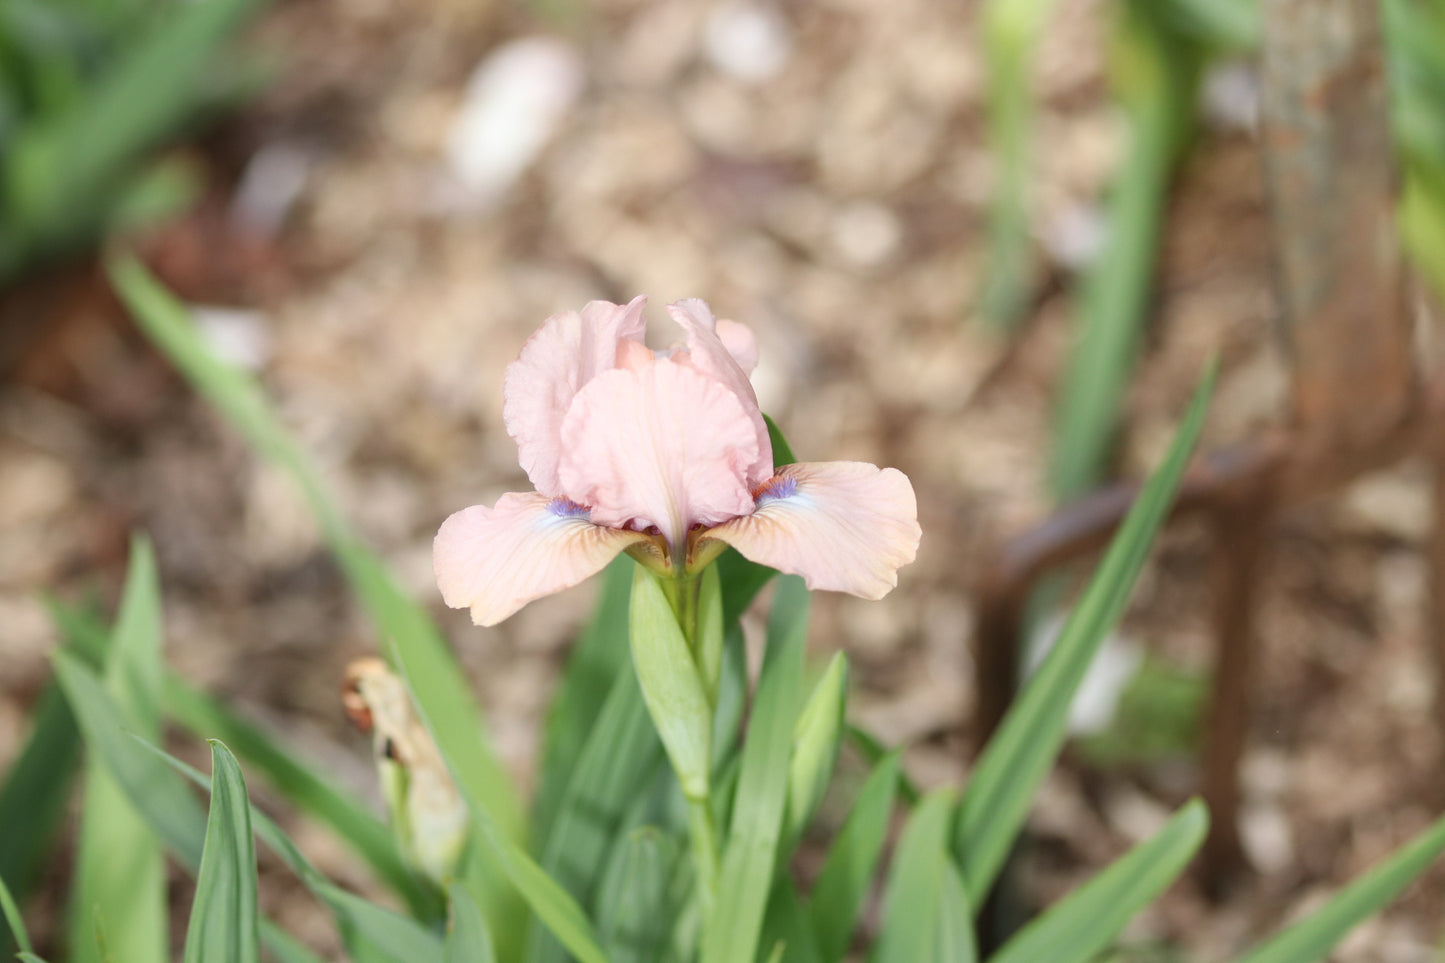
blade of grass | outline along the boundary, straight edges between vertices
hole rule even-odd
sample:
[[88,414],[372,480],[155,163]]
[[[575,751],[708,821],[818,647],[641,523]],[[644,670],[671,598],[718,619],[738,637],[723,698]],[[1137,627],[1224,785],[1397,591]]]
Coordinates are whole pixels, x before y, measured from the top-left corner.
[[465,887],[454,883],[448,890],[451,913],[450,927],[444,947],[442,963],[494,963],[495,959],[492,943],[484,918]]
[[162,683],[165,715],[198,737],[220,739],[253,769],[260,771],[283,797],[330,828],[374,869],[380,879],[405,901],[413,915],[423,920],[437,916],[440,908],[436,898],[411,871],[398,852],[394,835],[382,821],[321,774],[317,767],[292,756],[280,742],[220,702],[201,692],[173,673],[168,673]]
[[887,834],[900,772],[900,754],[897,750],[887,754],[875,765],[858,794],[839,834],[832,843],[811,895],[808,912],[820,957],[827,963],[837,963],[847,952],[866,895],[871,885]]
[[938,790],[926,795],[911,817],[898,844],[885,891],[881,930],[871,958],[878,963],[907,960],[913,963],[973,963],[977,954],[972,942],[972,917],[963,888],[947,878],[953,871],[947,843],[957,795],[952,790]]
[[536,839],[551,839],[553,822],[572,781],[573,771],[621,671],[629,665],[628,616],[634,561],[621,555],[605,569],[595,611],[587,628],[575,642],[562,679],[547,715],[539,789],[533,812]]
[[149,30],[131,39],[82,96],[73,100],[68,110],[59,111],[23,129],[12,146],[5,189],[17,227],[47,245],[71,241],[89,213],[105,211],[106,191],[120,179],[139,153],[175,130],[204,100],[206,74],[215,68],[218,47],[260,6],[259,0],[209,0],[177,7],[170,16],[150,18]]
[[[65,699],[53,683],[48,683],[34,711],[31,734],[22,752],[8,772],[0,792],[0,825],[6,828],[0,835],[0,880],[13,887],[16,894],[23,900],[33,886],[46,852],[50,849],[65,814],[65,803],[81,756],[79,735]],[[5,939],[0,935],[0,953],[6,949]]]
[[256,861],[248,798],[240,765],[222,743],[212,739],[212,792],[205,840],[185,943],[184,963],[259,963],[259,938]]
[[[455,717],[456,703],[447,701],[429,703],[420,698],[420,684],[438,684],[446,666],[430,660],[435,650],[394,646],[394,657],[411,689],[421,715],[447,763],[472,815],[475,843],[483,845],[490,863],[508,878],[522,898],[555,935],[582,963],[605,963],[605,956],[598,946],[589,921],[574,899],[505,833],[479,799],[487,787],[478,783],[481,773],[476,767],[460,767],[455,760],[464,759],[480,740],[480,733]],[[512,919],[511,927],[524,927],[525,919]]]
[[93,607],[83,604],[68,604],[55,599],[46,598],[45,602],[48,614],[59,635],[67,646],[90,666],[99,670],[103,668],[110,641],[111,629]]
[[1100,643],[1122,613],[1154,537],[1167,512],[1203,424],[1215,372],[1212,364],[1197,391],[1166,459],[1144,487],[1050,653],[1014,703],[978,761],[960,806],[954,832],[953,848],[969,892],[977,900],[987,892],[1026,817],[1033,796],[1065,739],[1068,707]]
[[[353,956],[363,955],[368,959],[385,959],[401,963],[438,959],[443,945],[434,934],[411,919],[368,901],[337,886],[317,870],[289,837],[264,813],[248,803],[250,820],[256,833],[306,885],[310,890],[333,910]],[[209,788],[211,783],[204,774],[150,743],[132,736],[134,745],[201,788]],[[363,942],[359,947],[352,942],[359,938]]]
[[144,800],[145,808],[139,811],[147,818],[150,827],[180,861],[193,870],[199,866],[205,833],[206,817],[203,810],[161,761],[144,752],[126,733],[128,727],[116,704],[98,677],[75,656],[63,650],[52,655],[55,673],[79,724],[89,750],[107,768],[131,801]]
[[1152,901],[1180,875],[1201,844],[1208,829],[1208,812],[1199,800],[1191,800],[1150,840],[1138,845],[1042,915],[1030,922],[991,957],[988,963],[1033,963],[1040,960],[1092,959],[1108,945],[1139,910]]
[[768,431],[770,442],[773,452],[773,461],[775,468],[794,463],[797,461],[791,446],[772,417],[764,413],[763,418]]
[[1171,18],[1179,21],[1182,29],[1208,46],[1243,54],[1257,49],[1261,39],[1262,25],[1258,4],[1249,0],[1172,0],[1168,5]]
[[630,832],[607,869],[597,911],[598,931],[611,963],[652,963],[665,957],[673,922],[681,910],[680,897],[675,884],[684,847],[678,838],[651,826]]
[[326,963],[323,960],[289,934],[282,930],[269,920],[263,917],[260,922],[260,932],[262,941],[275,963]]
[[943,886],[939,897],[940,907],[934,944],[934,958],[944,963],[976,963],[978,957],[971,904],[965,885],[956,865],[946,853],[946,841],[944,844]]
[[799,896],[796,885],[787,874],[780,874],[775,881],[766,909],[760,947],[772,947],[775,954],[781,946],[788,963],[821,963],[821,957],[808,909]]
[[1158,3],[1129,0],[1119,4],[1111,47],[1115,91],[1129,123],[1129,144],[1123,165],[1108,197],[1106,245],[1083,276],[1079,308],[1081,329],[1070,357],[1059,402],[1051,478],[1052,495],[1061,504],[1083,496],[1100,480],[1107,461],[1121,395],[1137,352],[1158,247],[1157,243],[1168,177],[1190,132],[1204,51],[1167,28]]
[[724,853],[715,911],[704,927],[701,963],[750,963],[757,954],[763,916],[774,873],[776,852],[782,829],[793,729],[803,701],[803,660],[806,643],[809,596],[800,578],[790,576],[780,579],[769,624],[767,656],[759,682],[742,758],[742,766]]
[[[875,766],[893,751],[878,738],[859,726],[849,723],[846,727],[846,733],[849,741],[869,765]],[[914,808],[921,800],[923,793],[901,769],[898,774],[897,790],[899,799],[908,808]]]
[[736,767],[741,749],[741,728],[748,695],[748,680],[747,657],[741,624],[733,621],[727,628],[724,635],[721,669],[713,727],[712,752],[713,777],[715,786],[721,786],[720,776],[727,767]]
[[[71,952],[77,963],[101,963],[107,953],[119,959],[159,963],[169,957],[165,866],[159,841],[93,750],[87,764],[70,927]],[[161,668],[160,590],[153,556],[145,540],[137,538],[132,543],[126,580],[105,669],[105,684],[128,727],[153,739],[159,737],[158,691]],[[93,934],[103,929],[107,946],[103,952]]]
[[[542,868],[560,882],[582,905],[593,905],[606,863],[605,855],[612,846],[640,786],[648,784],[665,763],[662,747],[650,719],[633,671],[617,674],[610,694],[575,765],[550,837],[545,841],[541,861]],[[534,961],[565,959],[565,951],[555,939],[537,929],[533,934],[528,959]]]
[[988,130],[995,183],[990,201],[988,264],[978,306],[983,319],[998,329],[1010,329],[1021,317],[1028,302],[1029,271],[1032,245],[1029,233],[1031,138],[1034,90],[1030,78],[1034,50],[1055,0],[989,0],[982,13],[982,30],[988,65]]
[[[381,649],[396,665],[398,652],[411,664],[407,672],[418,706],[433,728],[446,727],[451,736],[443,752],[459,784],[466,784],[471,807],[483,809],[488,828],[515,849],[526,836],[522,806],[511,781],[484,732],[480,713],[461,667],[426,611],[402,591],[380,561],[360,543],[326,491],[314,469],[277,420],[257,384],[243,372],[219,360],[204,343],[184,307],[130,256],[110,258],[107,265],[113,284],[141,328],[201,394],[206,397],[259,452],[288,471],[300,487],[351,584],[382,639]],[[470,873],[474,896],[487,918],[500,954],[509,958],[519,954],[526,920],[505,880],[493,873],[480,877]]]
[[[82,758],[80,733],[63,693],[54,679],[48,682],[32,715],[32,730],[23,750],[11,767],[0,790],[0,824],[6,831],[0,834],[0,882],[6,883],[18,902],[24,902],[66,816],[68,795]],[[70,607],[47,601],[52,620],[65,644],[93,667],[103,664],[110,633],[101,621]],[[0,960],[12,953],[6,933],[0,931]]]
[[22,953],[33,953],[33,947],[31,943],[19,909],[11,892],[4,880],[0,877],[0,913],[8,927],[10,933]]
[[1325,958],[1333,947],[1356,925],[1388,904],[1412,881],[1427,869],[1445,849],[1445,818],[1442,818],[1410,842],[1343,889],[1325,905],[1300,922],[1294,924],[1239,959],[1238,963],[1311,963]]
[[[59,651],[53,655],[55,670],[93,754],[101,760],[151,830],[194,873],[201,863],[207,824],[205,813],[173,769],[179,770],[199,786],[209,787],[209,779],[128,732],[116,703],[95,674],[69,653]],[[388,959],[400,963],[434,959],[441,943],[412,921],[354,896],[326,880],[263,813],[251,808],[252,826],[314,893],[332,908],[343,928],[359,931],[369,943],[384,950]]]

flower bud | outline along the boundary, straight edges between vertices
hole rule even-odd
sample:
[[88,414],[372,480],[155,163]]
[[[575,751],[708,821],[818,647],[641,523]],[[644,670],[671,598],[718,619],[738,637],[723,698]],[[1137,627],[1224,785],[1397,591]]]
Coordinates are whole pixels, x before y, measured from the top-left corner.
[[705,799],[708,794],[712,710],[703,679],[674,610],[657,578],[640,565],[635,571],[630,610],[631,646],[634,666],[645,701],[685,795],[690,799]]
[[822,800],[831,779],[841,743],[846,705],[847,677],[847,660],[843,653],[836,653],[810,696],[794,727],[792,755],[789,766],[786,829],[792,839],[800,836]]
[[453,879],[468,839],[470,817],[435,744],[416,713],[405,683],[381,660],[371,657],[356,660],[348,666],[342,703],[356,728],[372,736],[375,761],[394,832],[407,860],[443,887]]

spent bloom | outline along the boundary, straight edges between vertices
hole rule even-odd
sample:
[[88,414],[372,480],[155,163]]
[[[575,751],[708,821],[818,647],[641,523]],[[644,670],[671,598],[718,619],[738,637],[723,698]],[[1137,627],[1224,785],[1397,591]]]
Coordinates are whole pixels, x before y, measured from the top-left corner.
[[547,319],[505,371],[504,419],[535,492],[503,494],[494,507],[472,506],[446,519],[434,542],[434,564],[439,587],[448,606],[470,608],[475,623],[492,626],[534,599],[581,582],[624,550],[658,573],[680,578],[697,572],[730,545],[751,560],[804,578],[808,586],[878,599],[895,587],[897,569],[914,559],[920,537],[913,486],[902,472],[858,462],[800,463],[775,467],[769,434],[748,376],[757,361],[757,343],[747,326],[714,318],[706,303],[692,298],[667,307],[686,340],[659,353],[644,345],[643,296],[623,306],[599,300]]

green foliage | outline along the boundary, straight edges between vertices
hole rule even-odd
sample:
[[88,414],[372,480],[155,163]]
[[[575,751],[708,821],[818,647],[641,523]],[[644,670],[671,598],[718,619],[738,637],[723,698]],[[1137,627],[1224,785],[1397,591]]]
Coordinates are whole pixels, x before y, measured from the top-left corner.
[[[192,383],[260,453],[289,472],[301,489],[357,595],[384,641],[383,651],[394,656],[412,688],[420,713],[435,734],[440,727],[447,735],[437,741],[469,805],[482,808],[489,838],[513,851],[525,835],[523,810],[512,785],[487,739],[465,675],[427,612],[400,590],[381,562],[361,544],[323,486],[315,469],[279,423],[259,387],[247,374],[215,357],[201,338],[185,309],[134,260],[122,257],[110,262],[111,276],[120,295],[148,336]],[[502,867],[506,858],[482,864],[468,878],[501,953],[518,953],[523,933],[515,895]]]
[[1239,963],[1310,963],[1323,959],[1351,928],[1381,909],[1433,863],[1445,849],[1445,818],[1442,818],[1404,847],[1346,887],[1326,904],[1305,919],[1295,923],[1240,959]]
[[10,889],[0,877],[0,918],[3,918],[11,934],[23,953],[29,953],[33,951],[26,928],[15,900]]
[[1119,406],[1142,334],[1148,294],[1151,288],[1166,189],[1171,172],[1192,133],[1193,108],[1209,46],[1198,37],[1180,30],[1168,15],[1176,3],[1157,3],[1150,0],[1117,0],[1110,51],[1115,92],[1127,121],[1127,140],[1122,166],[1106,199],[1104,248],[1082,276],[1078,297],[1079,330],[1068,361],[1058,405],[1051,473],[1052,495],[1061,503],[1081,497],[1102,479],[1110,451]]
[[83,0],[7,0],[0,8],[0,224],[0,287],[30,265],[89,244],[110,229],[167,214],[188,203],[196,190],[187,173],[171,165],[150,163],[151,152],[209,114],[249,92],[255,86],[256,70],[232,51],[232,38],[260,5],[260,0],[121,0],[112,4]]
[[[108,957],[157,963],[167,958],[168,920],[165,871],[160,843],[110,773],[93,758],[87,763],[70,928],[71,957],[76,963],[101,962]],[[159,695],[161,671],[160,591],[153,554],[145,541],[138,539],[132,545],[127,578],[105,665],[104,683],[126,728],[152,740],[160,738]]]
[[1008,329],[1020,320],[1028,303],[1033,254],[1029,230],[1030,197],[1028,190],[1034,115],[1029,74],[1034,50],[1055,0],[989,0],[982,10],[982,33],[988,68],[987,113],[989,143],[993,151],[994,187],[990,202],[988,257],[978,307],[983,318],[997,328]]
[[790,761],[786,828],[788,837],[795,840],[800,837],[821,801],[832,778],[842,741],[848,674],[847,657],[840,652],[835,654],[813,691],[799,716],[794,733],[793,755]]
[[1445,11],[1439,4],[1392,0],[1383,5],[1390,60],[1393,128],[1402,159],[1404,189],[1399,211],[1402,239],[1409,254],[1438,295],[1445,291],[1445,108],[1445,45]]
[[[439,649],[397,645],[392,652],[418,701],[425,722],[448,764],[471,814],[474,831],[485,847],[485,872],[493,878],[499,872],[570,951],[584,963],[606,963],[588,919],[574,899],[515,842],[482,801],[497,794],[498,789],[485,783],[486,775],[476,766],[459,765],[457,760],[470,760],[472,753],[482,751],[482,738],[473,714],[460,712],[461,700],[448,700],[432,703],[441,713],[428,712],[428,704],[419,697],[430,686],[461,687],[462,681],[455,677],[443,683],[448,667],[437,657]],[[520,920],[498,915],[487,920],[494,934],[504,926],[518,933]],[[487,888],[479,886],[474,891],[488,892]]]
[[[198,878],[185,959],[254,960],[262,943],[282,963],[316,963],[314,956],[256,913],[254,832],[331,912],[350,958],[365,963],[440,963],[517,959],[534,963],[659,961],[663,963],[838,963],[852,950],[900,802],[912,810],[892,855],[871,960],[975,961],[974,918],[1063,740],[1067,710],[1092,655],[1121,613],[1200,430],[1212,376],[1205,379],[1162,466],[1149,481],[1050,655],[1028,684],[975,769],[962,796],[950,788],[912,797],[897,753],[853,730],[873,765],[811,889],[788,872],[793,844],[830,780],[846,714],[846,662],[837,655],[810,695],[804,686],[809,597],[798,577],[781,578],[773,596],[763,663],[750,701],[738,597],[751,600],[775,573],[749,563],[719,569],[689,636],[655,578],[625,562],[609,573],[595,618],[569,672],[549,725],[545,803],[531,851],[504,821],[514,789],[486,783],[496,772],[464,679],[431,622],[357,543],[251,383],[202,352],[179,311],[146,277],[124,262],[116,271],[133,303],[152,312],[150,330],[252,441],[296,474],[414,694],[417,707],[468,805],[474,840],[463,874],[446,892],[450,924],[443,935],[436,905],[416,892],[384,828],[335,786],[254,727],[163,671],[160,662],[160,605],[153,564],[142,542],[137,547],[104,675],[71,650],[55,654],[57,681],[89,749],[92,769],[115,787],[110,809],[129,814],[147,841],[128,830],[124,843],[149,858],[161,843]],[[1161,830],[1019,932],[992,960],[1083,962],[1105,952],[1129,918],[1177,878],[1201,841],[1208,820],[1201,804],[1191,802]],[[249,804],[237,758],[215,741],[210,780],[156,748],[160,706],[199,735],[225,735],[286,796],[346,838],[410,907],[408,916],[369,902],[326,879],[272,820]],[[1282,963],[1319,958],[1352,924],[1380,907],[1445,848],[1445,820],[1311,918],[1256,951],[1248,963]],[[703,788],[685,801],[648,710],[661,676],[675,675],[686,667],[687,765]],[[77,640],[105,635],[74,610],[56,610]],[[0,886],[0,910],[25,951],[29,946],[15,903]],[[110,887],[101,906],[108,941],[114,908],[137,898]],[[704,681],[690,646],[716,653],[717,675]],[[212,792],[209,820],[181,777]],[[497,911],[519,897],[533,916]],[[168,958],[163,940],[142,960]],[[627,666],[629,639],[638,656]]]
[[[0,834],[0,882],[17,901],[23,902],[34,885],[40,869],[66,814],[65,804],[81,760],[81,740],[71,711],[56,682],[48,682],[33,713],[30,736],[0,785],[0,824],[6,831]],[[92,666],[102,663],[109,635],[102,626],[74,624],[64,609],[52,605],[54,620],[69,644]],[[0,933],[0,959],[7,955],[7,941],[12,943],[8,928]]]
[[552,823],[577,763],[620,673],[629,667],[629,611],[634,563],[629,557],[619,556],[604,571],[593,617],[580,637],[575,641],[557,693],[549,709],[545,728],[540,783],[534,806],[537,839],[550,839]]
[[957,798],[953,790],[938,790],[925,796],[910,820],[896,849],[883,905],[883,924],[872,958],[877,963],[908,960],[923,963],[974,963],[978,958],[972,930],[972,914],[967,888],[949,851],[950,826],[954,820]]
[[162,687],[165,715],[197,737],[220,739],[253,769],[263,774],[276,790],[298,808],[330,828],[338,838],[353,848],[420,919],[438,915],[440,902],[413,873],[401,857],[391,830],[359,801],[328,779],[314,763],[297,758],[277,739],[215,699],[192,686],[173,673],[166,674]]
[[[1241,0],[1114,0],[1109,55],[1114,94],[1126,122],[1124,154],[1105,201],[1106,244],[1080,276],[1075,299],[1079,328],[1060,394],[1051,473],[1052,494],[1062,503],[1082,496],[1105,475],[1120,402],[1145,324],[1168,181],[1190,141],[1203,70],[1218,55],[1252,52],[1262,35],[1258,3]],[[996,180],[991,198],[987,266],[977,308],[984,319],[997,327],[1010,328],[1026,313],[1034,282],[1028,180],[1033,164],[1034,105],[1030,79],[1034,49],[1054,5],[1052,0],[990,0],[981,18],[989,73],[987,122]],[[1437,291],[1445,291],[1445,55],[1445,9],[1436,3],[1391,0],[1383,5],[1391,79],[1393,125],[1404,172],[1404,190],[1397,217],[1406,249]]]
[[212,740],[212,793],[205,839],[185,945],[184,963],[259,963],[259,939],[257,873],[248,797],[239,764],[222,743]]
[[442,963],[494,963],[495,957],[490,935],[485,920],[472,897],[464,886],[453,884],[448,890],[451,910],[451,922],[444,949]]
[[874,767],[859,793],[839,834],[832,844],[813,890],[808,915],[820,958],[831,963],[841,960],[846,952],[866,896],[871,886],[886,837],[899,778],[900,756],[896,750],[883,757]]
[[1165,461],[1145,486],[1049,654],[1014,703],[977,763],[959,809],[953,845],[970,892],[983,894],[990,887],[1027,813],[1030,802],[1064,742],[1068,708],[1099,646],[1122,613],[1155,534],[1166,513],[1202,426],[1213,379],[1213,367],[1197,392]]
[[681,782],[682,792],[691,799],[706,799],[710,794],[712,708],[696,658],[657,577],[641,566],[635,566],[630,617],[633,661],[640,687],[658,733]]
[[756,955],[767,898],[772,887],[776,850],[782,833],[793,732],[803,701],[802,678],[809,598],[800,578],[789,576],[780,580],[769,622],[767,654],[748,731],[724,854],[715,910],[704,928],[701,956],[702,963],[723,963],[751,959]]
[[602,886],[597,912],[599,933],[611,963],[648,963],[663,958],[671,938],[671,923],[681,913],[684,894],[678,885],[683,849],[676,837],[652,826],[629,832],[622,843],[618,858],[609,864]]
[[[614,841],[625,832],[629,807],[638,796],[638,787],[651,784],[663,766],[663,752],[656,730],[652,727],[634,672],[617,673],[610,695],[597,715],[591,735],[583,747],[548,837],[542,843],[542,867],[583,904],[595,907],[608,852]],[[562,948],[541,932],[533,933],[530,960],[556,959]]]
[[1194,799],[1151,839],[1135,848],[1018,933],[990,959],[990,963],[1030,963],[1037,960],[1056,959],[1088,960],[1105,948],[1136,912],[1159,895],[1181,873],[1202,843],[1208,826],[1208,814],[1202,803]]
[[[55,656],[56,673],[86,736],[86,741],[149,828],[185,866],[195,872],[201,864],[207,829],[207,817],[176,773],[203,787],[209,787],[209,779],[128,732],[119,706],[93,672],[63,651]],[[434,958],[441,944],[428,930],[411,920],[353,895],[326,879],[266,815],[251,807],[250,818],[256,832],[313,893],[331,908],[353,954],[368,959],[393,960],[397,963]],[[262,923],[262,936],[270,946],[273,929]]]

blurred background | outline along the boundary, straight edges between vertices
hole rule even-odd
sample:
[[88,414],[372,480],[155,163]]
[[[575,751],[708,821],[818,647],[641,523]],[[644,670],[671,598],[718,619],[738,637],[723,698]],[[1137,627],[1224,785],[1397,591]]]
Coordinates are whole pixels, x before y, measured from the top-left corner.
[[[1204,447],[1247,442],[1293,417],[1260,136],[1259,12],[1249,2],[796,0],[407,0],[0,0],[0,772],[19,749],[56,640],[43,597],[114,599],[132,529],[151,533],[161,566],[170,664],[363,788],[373,781],[366,739],[348,731],[338,698],[345,663],[375,646],[290,479],[256,458],[178,378],[119,308],[97,259],[104,243],[127,243],[189,304],[216,350],[259,376],[359,530],[445,622],[513,772],[530,780],[542,714],[570,640],[590,612],[590,585],[536,604],[491,631],[440,607],[431,576],[431,537],[447,513],[528,486],[501,420],[503,369],[547,314],[646,292],[654,345],[674,339],[661,306],[694,295],[756,331],[761,347],[757,393],[803,460],[857,459],[901,468],[914,480],[924,533],[920,556],[882,603],[823,594],[815,601],[814,650],[847,649],[854,667],[853,720],[885,742],[908,744],[907,770],[922,787],[962,781],[979,735],[974,637],[981,577],[1004,543],[1100,483],[1140,476],[1157,462],[1211,352],[1223,362]],[[1238,824],[1247,868],[1214,901],[1190,878],[1132,924],[1128,960],[1216,960],[1306,908],[1424,826],[1436,809],[1441,750],[1427,637],[1433,466],[1410,456],[1270,518]],[[1189,521],[1169,529],[1076,714],[1076,741],[1042,793],[1015,877],[1028,902],[1047,903],[1157,827],[1197,787],[1213,662],[1207,530]],[[1445,219],[1445,178],[1434,178],[1440,3],[1396,0],[1389,34],[1396,168],[1411,194],[1406,236],[1418,258]],[[1339,961],[1432,961],[1445,905],[1439,869],[1339,950]],[[277,876],[262,885],[263,908],[326,951],[330,927]],[[296,836],[336,878],[361,878],[335,844],[297,824]],[[1423,358],[1433,337],[1425,282],[1403,301]],[[61,918],[66,859],[47,870],[51,924]]]

